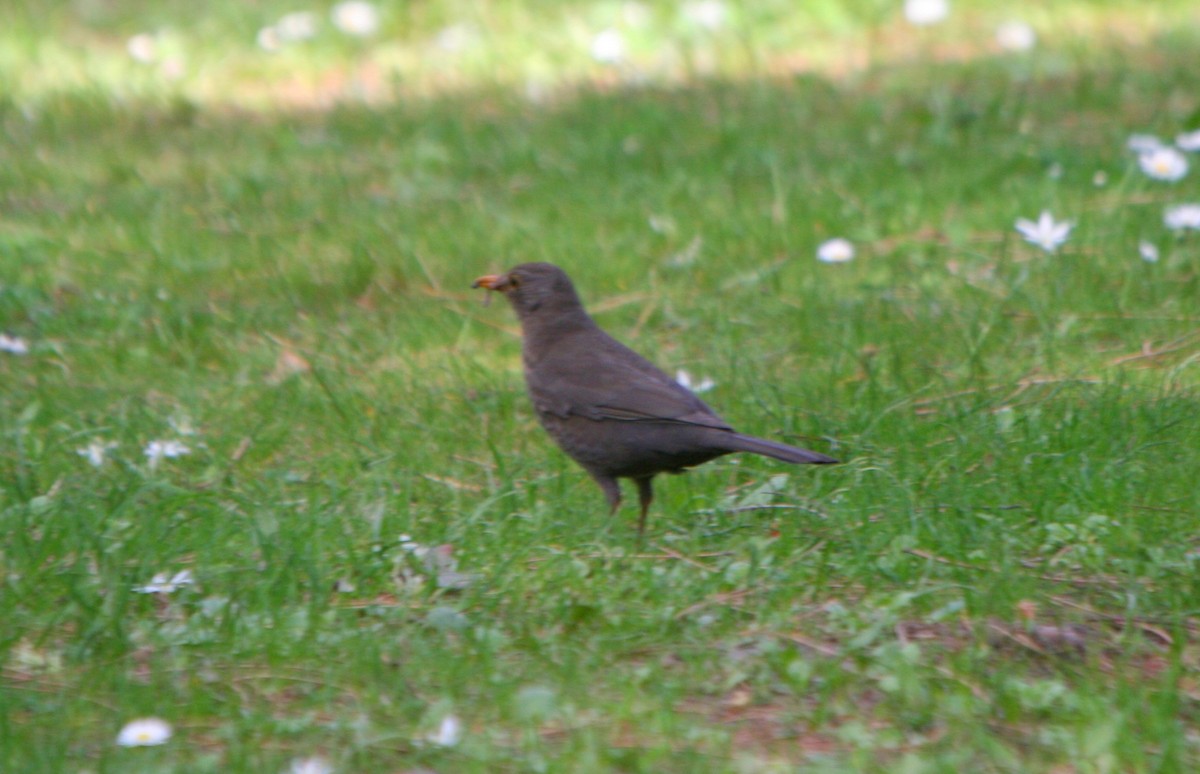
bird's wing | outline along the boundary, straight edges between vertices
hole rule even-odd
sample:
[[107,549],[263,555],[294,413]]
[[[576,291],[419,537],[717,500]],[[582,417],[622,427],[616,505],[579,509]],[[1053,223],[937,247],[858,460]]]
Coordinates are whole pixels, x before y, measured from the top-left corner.
[[584,355],[576,354],[568,359],[546,359],[535,366],[528,375],[531,396],[538,410],[565,417],[572,415],[602,420],[678,422],[728,430],[733,429],[696,396],[639,355],[609,338]]

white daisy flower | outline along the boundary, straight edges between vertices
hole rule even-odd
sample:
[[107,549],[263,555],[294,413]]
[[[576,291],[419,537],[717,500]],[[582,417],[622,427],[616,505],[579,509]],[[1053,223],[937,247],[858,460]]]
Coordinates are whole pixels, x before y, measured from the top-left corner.
[[75,450],[78,455],[86,458],[93,467],[98,467],[102,466],[106,459],[107,453],[118,446],[117,442],[109,441],[102,441],[99,439],[93,439],[87,447],[81,448]]
[[1068,221],[1056,222],[1048,211],[1043,211],[1036,222],[1021,218],[1016,221],[1015,227],[1027,241],[1040,247],[1048,252],[1054,253],[1067,239],[1074,225]]
[[178,441],[172,440],[153,440],[145,447],[144,454],[148,459],[151,468],[157,467],[163,458],[176,458],[191,453],[190,448]]
[[949,0],[906,0],[904,7],[904,15],[910,23],[919,26],[926,26],[936,24],[944,20],[949,15]]
[[158,44],[155,36],[148,33],[140,33],[127,40],[126,49],[131,58],[142,64],[152,64],[159,58]]
[[426,737],[427,741],[437,746],[446,747],[456,746],[461,740],[462,734],[462,723],[455,715],[448,715],[442,719],[437,730]]
[[590,48],[591,55],[596,61],[607,64],[616,64],[625,58],[626,51],[624,38],[617,29],[607,28],[596,34],[591,43]]
[[1187,158],[1180,150],[1169,146],[1162,146],[1156,149],[1139,154],[1138,161],[1140,167],[1147,175],[1157,180],[1176,181],[1185,176],[1189,167]]
[[334,770],[333,766],[325,759],[319,756],[304,758],[299,758],[292,760],[288,770],[289,774],[333,774]]
[[727,15],[727,10],[725,4],[719,0],[701,0],[687,4],[683,9],[683,13],[686,18],[700,27],[712,31],[716,30],[723,26]]
[[995,36],[998,44],[1002,49],[1009,51],[1026,51],[1031,49],[1036,45],[1037,39],[1036,33],[1030,25],[1021,21],[1010,21],[1002,24],[997,28]]
[[29,345],[23,338],[0,333],[0,352],[6,352],[10,354],[23,355],[29,353]]
[[715,381],[708,377],[705,377],[698,381],[694,381],[689,372],[680,368],[676,373],[675,378],[676,382],[685,388],[695,393],[701,393],[709,391],[715,387]]
[[423,581],[427,575],[441,588],[463,589],[471,585],[475,579],[474,574],[459,572],[457,560],[453,555],[453,546],[449,544],[434,546],[423,545],[413,540],[406,534],[400,534],[398,548],[409,555],[414,561],[404,558],[399,558],[399,575],[404,582]]
[[1180,230],[1189,229],[1200,230],[1200,204],[1193,203],[1170,206],[1164,213],[1164,225],[1173,230]]
[[263,50],[269,53],[275,53],[280,50],[282,43],[278,30],[275,26],[268,26],[259,30],[256,36],[256,44]]
[[1176,146],[1182,150],[1192,152],[1200,151],[1200,130],[1195,130],[1190,132],[1182,133],[1176,136],[1175,141]]
[[333,6],[331,13],[332,22],[338,29],[347,34],[359,37],[367,37],[373,35],[378,29],[380,23],[378,10],[374,4],[360,0],[348,0]]
[[826,263],[842,263],[850,261],[855,257],[855,248],[849,240],[842,238],[834,238],[824,242],[817,248],[817,259]]
[[1138,245],[1139,254],[1144,261],[1153,263],[1158,261],[1160,257],[1159,249],[1155,244],[1146,240],[1141,240]]
[[191,570],[184,569],[168,577],[166,573],[158,573],[153,576],[150,583],[132,588],[134,592],[146,594],[169,594],[185,586],[190,585],[194,582]]
[[159,718],[150,717],[132,720],[120,729],[116,742],[121,747],[154,746],[164,744],[172,737],[172,729],[170,724]]
[[1136,153],[1141,154],[1152,152],[1164,146],[1164,142],[1156,136],[1142,133],[1144,134],[1133,134],[1129,136],[1126,142],[1127,149]]
[[316,36],[319,22],[316,14],[309,11],[299,11],[286,14],[274,25],[281,42],[297,42],[311,39]]

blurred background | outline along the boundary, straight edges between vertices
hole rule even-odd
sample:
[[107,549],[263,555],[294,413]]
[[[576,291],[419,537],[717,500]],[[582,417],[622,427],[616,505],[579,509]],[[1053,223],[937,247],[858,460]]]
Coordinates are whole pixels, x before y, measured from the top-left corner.
[[994,3],[983,0],[734,0],[543,2],[517,0],[320,3],[218,0],[203,3],[76,0],[72,2],[6,3],[0,13],[0,90],[22,103],[70,90],[95,90],[125,98],[171,95],[209,104],[267,107],[317,107],[343,100],[378,102],[461,90],[516,89],[535,102],[568,85],[670,84],[701,74],[737,78],[817,73],[844,77],[871,68],[923,59],[942,62],[1038,51],[1033,67],[1045,72],[1070,66],[1081,57],[1104,57],[1131,46],[1173,46],[1189,41],[1198,11],[1189,0],[1059,0]]

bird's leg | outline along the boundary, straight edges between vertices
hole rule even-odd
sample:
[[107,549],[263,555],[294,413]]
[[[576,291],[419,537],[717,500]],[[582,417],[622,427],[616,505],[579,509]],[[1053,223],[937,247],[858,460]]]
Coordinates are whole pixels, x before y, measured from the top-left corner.
[[638,531],[639,537],[643,535],[649,507],[653,499],[652,483],[652,477],[636,478],[635,480],[637,485],[640,505],[640,513],[638,525]]
[[591,473],[594,479],[602,490],[610,509],[610,515],[614,515],[617,511],[621,503],[622,499],[621,491],[618,482],[615,478],[595,473]]

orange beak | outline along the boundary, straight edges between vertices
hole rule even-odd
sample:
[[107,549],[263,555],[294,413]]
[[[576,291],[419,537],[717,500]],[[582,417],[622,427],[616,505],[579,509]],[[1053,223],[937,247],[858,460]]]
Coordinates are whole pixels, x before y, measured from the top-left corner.
[[506,286],[506,277],[503,275],[486,275],[478,278],[472,284],[472,288],[478,288],[482,287],[491,290],[503,290]]

